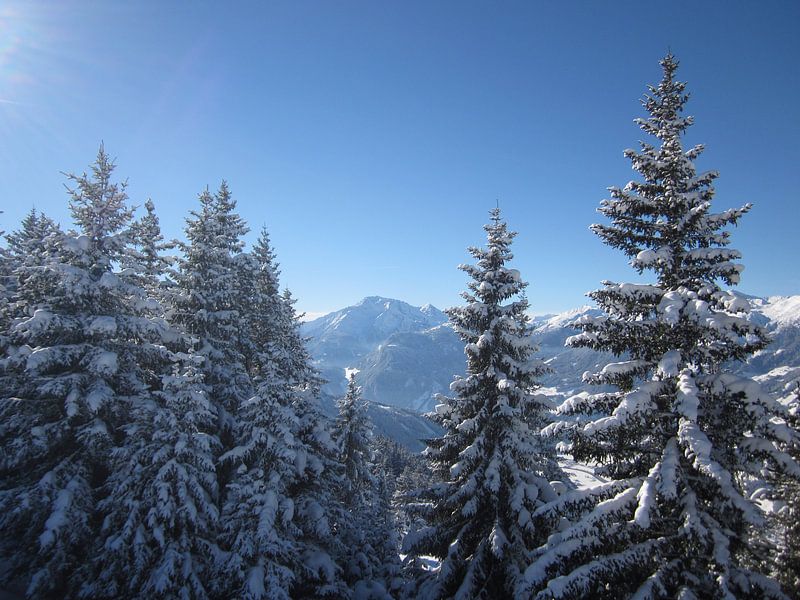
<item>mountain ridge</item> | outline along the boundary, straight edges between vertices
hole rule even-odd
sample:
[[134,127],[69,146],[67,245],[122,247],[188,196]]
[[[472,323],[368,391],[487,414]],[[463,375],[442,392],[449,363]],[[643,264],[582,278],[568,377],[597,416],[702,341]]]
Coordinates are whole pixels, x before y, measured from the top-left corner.
[[[465,374],[464,345],[450,326],[446,313],[430,304],[417,307],[401,300],[379,296],[368,296],[358,303],[302,324],[301,328],[316,366],[327,381],[323,391],[335,397],[343,394],[346,386],[345,369],[355,369],[365,397],[382,404],[418,412],[430,411],[436,403],[436,394],[447,393],[454,376]],[[735,292],[751,304],[751,319],[766,329],[774,341],[767,349],[759,352],[746,363],[732,366],[734,371],[758,379],[768,391],[778,392],[790,381],[800,376],[800,295],[760,297]],[[555,314],[533,316],[534,338],[539,346],[539,355],[553,371],[539,379],[543,386],[556,388],[563,395],[591,390],[582,380],[583,372],[597,370],[613,359],[611,354],[584,348],[565,348],[566,339],[577,332],[570,324],[583,315],[600,314],[599,309],[586,305]]]

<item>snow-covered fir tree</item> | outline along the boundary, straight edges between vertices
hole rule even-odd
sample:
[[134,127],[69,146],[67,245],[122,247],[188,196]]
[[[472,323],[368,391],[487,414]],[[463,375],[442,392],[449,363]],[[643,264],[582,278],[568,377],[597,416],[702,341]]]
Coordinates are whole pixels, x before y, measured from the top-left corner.
[[354,598],[390,599],[390,591],[400,588],[400,568],[396,535],[388,497],[376,472],[371,449],[372,425],[366,412],[367,406],[355,381],[355,374],[350,374],[346,394],[337,402],[338,413],[333,434],[339,450],[339,459],[344,471],[343,485],[340,492],[348,520],[342,524],[346,556],[343,564],[347,578],[354,590]]
[[372,516],[368,520],[368,526],[372,539],[371,546],[375,553],[375,561],[377,565],[376,578],[380,585],[366,586],[366,591],[371,592],[376,600],[383,597],[396,598],[401,597],[406,585],[403,568],[399,553],[401,540],[393,502],[393,496],[384,473],[378,468],[373,473],[377,485],[369,509]]
[[[17,267],[24,266],[34,267],[44,265],[48,258],[55,256],[57,252],[54,238],[62,234],[57,224],[44,214],[32,208],[21,222],[19,229],[6,236],[8,244],[6,251],[8,260],[12,270]],[[13,287],[20,286],[19,282],[14,282]],[[29,273],[22,271],[20,275],[29,275]]]
[[[6,577],[25,583],[29,597],[72,597],[87,577],[87,553],[98,535],[97,503],[113,465],[110,452],[121,437],[120,425],[126,422],[129,411],[145,396],[154,374],[153,367],[163,359],[163,325],[135,311],[145,292],[121,279],[114,269],[124,255],[132,212],[126,205],[125,185],[111,182],[114,165],[101,146],[91,175],[70,175],[70,209],[79,231],[60,235],[46,220],[38,223],[51,234],[37,260],[22,263],[14,270],[19,285],[15,295],[17,317],[3,364],[4,373],[16,383],[0,397],[0,441],[2,449],[0,468],[0,550],[7,565]],[[23,237],[36,246],[30,234]]]
[[243,402],[239,409],[236,435],[237,445],[221,457],[222,461],[235,466],[223,508],[222,546],[228,552],[225,564],[228,576],[221,584],[219,593],[244,598],[289,599],[296,582],[295,572],[299,548],[296,542],[299,532],[294,522],[295,502],[288,490],[297,477],[297,443],[294,433],[297,427],[297,420],[291,406],[291,391],[275,372],[267,372],[255,395]]
[[[267,229],[263,226],[259,236],[251,251],[239,255],[237,262],[242,318],[247,321],[246,333],[242,350],[248,371],[255,381],[263,381],[268,371],[274,375],[276,368],[279,372],[277,376],[292,379],[296,365],[301,372],[308,366],[296,364],[288,338],[293,334],[293,314],[287,307],[280,290],[280,271]],[[307,355],[301,352],[300,361]]]
[[129,228],[129,243],[119,261],[121,280],[146,291],[148,295],[131,298],[131,307],[161,326],[163,346],[157,360],[147,365],[150,373],[147,393],[130,406],[125,423],[119,428],[122,434],[111,455],[113,468],[98,506],[98,516],[103,520],[99,540],[87,561],[90,565],[79,592],[86,598],[146,597],[159,598],[201,598],[209,595],[208,583],[212,578],[220,554],[216,546],[219,513],[216,461],[219,451],[216,414],[201,374],[204,358],[193,353],[194,340],[165,321],[164,301],[168,300],[163,283],[167,267],[173,262],[161,253],[172,246],[164,243],[153,203],[149,200],[145,204],[146,214]]
[[[777,493],[783,504],[778,514],[778,551],[774,570],[776,576],[783,586],[786,593],[794,600],[800,599],[800,481],[790,477],[782,477]],[[784,401],[787,410],[786,421],[795,432],[800,432],[800,380],[792,385]],[[800,434],[786,444],[786,451],[800,464]]]
[[505,265],[513,258],[510,248],[514,236],[496,209],[491,211],[491,223],[483,227],[487,233],[487,248],[469,248],[477,264],[459,267],[470,276],[469,291],[462,293],[467,305],[447,311],[454,327],[466,345],[467,377],[457,379],[450,385],[454,395],[435,408],[446,431],[442,438],[430,440],[427,454],[444,482],[426,490],[428,527],[405,536],[404,547],[411,557],[429,555],[441,560],[441,566],[433,572],[420,574],[417,595],[421,598],[514,598],[517,586],[535,548],[544,543],[554,527],[549,516],[540,520],[535,512],[544,503],[558,498],[551,481],[565,479],[558,467],[553,446],[537,434],[548,420],[548,406],[542,395],[536,395],[537,379],[546,369],[535,357],[524,284],[518,271]]
[[219,441],[216,435],[217,420],[199,369],[204,359],[190,352],[173,354],[173,371],[164,375],[160,388],[152,392],[147,401],[138,403],[131,412],[129,422],[125,427],[125,439],[114,451],[114,470],[107,483],[108,495],[98,504],[104,518],[99,545],[93,557],[93,578],[84,582],[81,595],[88,598],[170,598],[199,599],[212,596],[211,583],[221,556],[216,543],[219,519],[216,460],[219,450]]
[[255,387],[255,393],[240,404],[236,416],[233,447],[220,458],[233,471],[223,509],[222,546],[229,554],[224,568],[232,575],[219,592],[246,598],[290,598],[295,581],[295,561],[299,551],[295,539],[299,531],[294,522],[294,501],[287,490],[297,478],[296,459],[296,432],[298,425],[293,406],[295,390],[285,371],[285,349],[281,347],[278,331],[291,326],[287,321],[280,294],[277,268],[267,232],[264,228],[253,250],[238,256],[236,261],[241,319],[246,323],[241,340],[241,351],[247,371]]
[[[0,343],[0,352],[5,348],[12,324],[25,315],[27,308],[25,298],[29,296],[31,290],[43,284],[38,278],[48,276],[49,272],[41,267],[51,258],[56,257],[58,250],[57,245],[62,233],[58,227],[50,218],[33,208],[21,222],[19,229],[7,235],[8,247],[0,249],[0,284],[3,288],[2,303],[0,307],[0,339],[6,341]],[[10,390],[10,382],[5,382],[3,389]]]
[[621,359],[584,378],[593,383],[617,387],[618,391],[568,399],[559,409],[561,413],[584,415],[584,419],[571,426],[571,452],[576,460],[600,464],[599,473],[612,479],[607,489],[611,497],[601,502],[584,518],[557,535],[525,575],[530,590],[547,583],[541,598],[709,598],[780,597],[777,583],[747,567],[749,530],[763,524],[764,517],[748,493],[749,485],[762,477],[764,465],[797,475],[798,469],[777,444],[791,434],[783,422],[770,419],[780,408],[753,381],[730,374],[724,365],[743,360],[767,344],[764,332],[747,319],[748,301],[719,286],[737,284],[742,269],[739,252],[729,248],[728,225],[736,224],[751,205],[716,213],[710,210],[716,171],[697,173],[694,163],[704,146],[683,147],[682,136],[693,119],[682,114],[687,98],[685,84],[674,79],[678,63],[670,54],[662,60],[663,78],[642,100],[649,117],[636,120],[641,129],[658,140],[657,146],[642,142],[640,151],[624,151],[642,180],[610,188],[611,198],[603,201],[599,210],[611,222],[591,226],[604,243],[625,253],[638,273],[652,273],[652,284],[603,282],[603,288],[589,294],[606,314],[582,319],[578,325],[582,332],[570,340],[570,345],[614,352]]
[[3,282],[7,292],[8,304],[6,316],[9,320],[7,327],[18,318],[25,316],[27,305],[26,300],[36,288],[45,285],[40,278],[52,278],[52,272],[43,267],[51,260],[57,258],[59,251],[59,243],[63,233],[55,222],[39,211],[32,209],[23,219],[18,230],[14,231],[6,236],[8,246],[2,251],[5,257]]
[[[391,528],[385,535],[384,547],[394,551],[392,559],[397,558],[401,540],[406,531],[424,526],[424,521],[413,513],[413,507],[409,499],[414,498],[418,491],[431,486],[436,480],[433,476],[427,458],[420,453],[413,452],[396,441],[374,433],[370,446],[373,452],[374,474],[378,481],[378,492],[379,516],[375,521],[385,523],[385,528]],[[384,561],[384,580],[391,583],[390,593],[402,598],[402,593],[397,587],[406,587],[402,565],[396,565],[391,561]]]
[[[180,245],[184,255],[178,260],[178,268],[172,275],[176,285],[170,289],[170,310],[173,323],[198,340],[197,353],[205,359],[201,367],[203,382],[207,386],[212,409],[218,420],[218,430],[223,451],[230,448],[235,427],[235,415],[240,403],[251,396],[251,385],[242,354],[244,332],[246,327],[241,310],[240,282],[237,270],[237,262],[244,244],[241,238],[247,231],[247,226],[235,210],[236,206],[225,181],[213,196],[207,189],[200,194],[200,211],[192,211],[186,227],[187,242]],[[220,491],[224,490],[229,473],[222,467],[220,473]]]
[[220,594],[251,598],[278,598],[346,595],[337,556],[334,532],[343,514],[332,491],[339,488],[333,444],[326,426],[314,404],[320,384],[297,328],[297,321],[290,299],[280,293],[278,266],[265,229],[251,252],[239,255],[234,266],[236,270],[241,333],[238,346],[255,392],[241,401],[235,415],[231,446],[221,457],[221,462],[231,473],[223,508],[222,546],[228,553],[225,569],[229,576]]
[[121,265],[123,272],[129,271],[131,275],[135,276],[139,284],[148,292],[152,299],[159,300],[163,299],[163,287],[168,270],[175,259],[165,253],[175,248],[175,242],[165,242],[153,201],[149,198],[145,203],[145,214],[131,225],[131,245]]
[[338,561],[346,554],[336,534],[339,524],[345,521],[341,504],[337,500],[337,492],[342,486],[342,475],[338,465],[336,445],[318,403],[320,381],[299,331],[299,321],[294,309],[291,294],[286,290],[282,295],[287,327],[281,329],[278,335],[290,368],[285,375],[295,391],[292,404],[297,421],[295,435],[298,442],[295,463],[297,475],[289,492],[295,503],[295,523],[298,528],[298,552],[295,565],[296,584],[292,597],[315,597],[342,598],[350,595],[342,576],[342,569]]
[[339,447],[340,461],[344,468],[345,477],[343,495],[346,506],[351,510],[363,504],[366,497],[375,484],[371,468],[371,451],[369,445],[371,437],[371,424],[366,413],[367,407],[355,380],[355,373],[350,373],[346,394],[337,401],[338,415],[335,423],[334,436]]

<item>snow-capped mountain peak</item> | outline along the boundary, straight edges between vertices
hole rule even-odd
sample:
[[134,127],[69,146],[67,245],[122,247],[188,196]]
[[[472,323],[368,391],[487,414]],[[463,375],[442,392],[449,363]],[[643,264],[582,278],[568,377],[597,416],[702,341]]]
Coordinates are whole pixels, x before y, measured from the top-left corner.
[[543,333],[551,330],[564,328],[569,326],[584,315],[590,315],[599,314],[600,310],[589,305],[585,305],[578,308],[569,310],[553,315],[546,315],[534,320],[536,325],[537,333]]
[[800,326],[800,295],[794,296],[773,296],[766,299],[757,309],[771,321],[777,328],[781,328],[785,326]]
[[421,330],[439,325],[447,320],[446,315],[431,305],[420,308],[399,300],[377,296],[369,296],[354,305],[328,314],[303,324],[303,334],[317,339],[339,335],[353,335],[360,339],[370,341],[399,332]]

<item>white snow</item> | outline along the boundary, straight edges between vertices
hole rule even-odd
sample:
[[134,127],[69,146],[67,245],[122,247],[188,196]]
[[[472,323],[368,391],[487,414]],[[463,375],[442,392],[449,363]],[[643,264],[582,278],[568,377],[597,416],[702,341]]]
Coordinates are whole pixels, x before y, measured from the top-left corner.
[[571,481],[576,485],[578,489],[584,489],[591,488],[606,482],[606,480],[596,475],[594,467],[587,464],[577,462],[572,459],[563,456],[559,458],[559,465],[569,476]]
[[92,370],[97,373],[108,376],[115,374],[118,369],[118,358],[116,352],[106,351],[100,351],[95,357],[92,362]]
[[99,316],[92,320],[86,329],[87,333],[98,335],[112,335],[116,332],[117,326],[115,317],[109,316]]
[[769,297],[766,303],[760,308],[760,312],[776,323],[779,327],[789,325],[800,326],[800,295],[796,295],[787,297],[781,296],[775,296]]
[[678,369],[681,359],[681,353],[677,350],[670,350],[663,355],[661,360],[658,365],[658,371],[661,376],[666,377],[674,377],[678,375]]

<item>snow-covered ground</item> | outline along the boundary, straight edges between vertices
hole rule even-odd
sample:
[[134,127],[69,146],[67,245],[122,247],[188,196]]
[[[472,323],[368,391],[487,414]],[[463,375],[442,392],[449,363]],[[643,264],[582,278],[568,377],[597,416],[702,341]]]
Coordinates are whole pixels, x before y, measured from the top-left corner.
[[596,486],[607,481],[595,475],[594,468],[588,465],[580,463],[566,457],[561,457],[559,463],[562,468],[569,476],[579,489],[583,489]]

